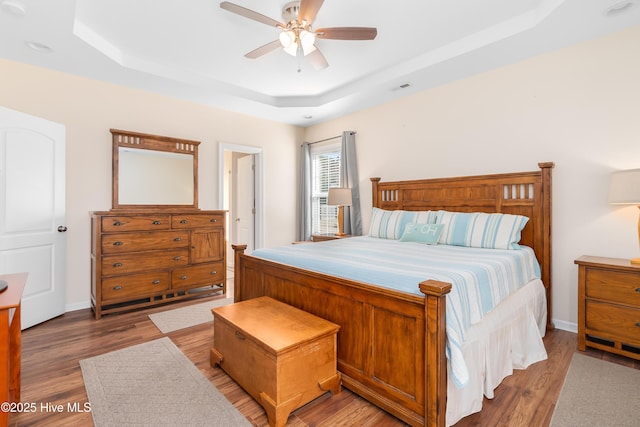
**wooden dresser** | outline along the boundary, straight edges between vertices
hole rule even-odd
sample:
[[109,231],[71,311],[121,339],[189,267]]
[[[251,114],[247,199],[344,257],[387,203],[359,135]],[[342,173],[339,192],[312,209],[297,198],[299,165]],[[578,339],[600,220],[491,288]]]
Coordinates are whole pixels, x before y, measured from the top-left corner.
[[578,277],[578,348],[583,351],[588,347],[596,348],[640,360],[640,266],[631,264],[628,259],[623,259],[588,256],[582,256],[574,262],[579,266]]
[[91,255],[92,275],[91,302],[96,319],[106,314],[207,294],[226,294],[226,253],[225,233],[226,211],[174,210],[116,210],[92,213],[92,251]]

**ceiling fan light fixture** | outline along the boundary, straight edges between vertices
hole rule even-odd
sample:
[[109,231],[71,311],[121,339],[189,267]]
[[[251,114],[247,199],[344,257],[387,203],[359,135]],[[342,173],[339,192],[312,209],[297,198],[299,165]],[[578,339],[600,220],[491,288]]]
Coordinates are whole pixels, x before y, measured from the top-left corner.
[[307,46],[302,45],[303,51],[303,55],[305,56],[311,53],[317,49],[315,46],[316,45],[311,44],[313,45]]
[[290,30],[288,31],[284,31],[280,33],[279,39],[282,46],[285,49],[295,44],[296,37],[294,32]]
[[315,42],[315,35],[312,33],[306,30],[302,30],[299,35],[299,39],[301,44],[305,49],[313,46]]
[[298,44],[294,42],[288,46],[283,48],[284,51],[290,55],[295,57],[296,55],[297,57],[298,45]]

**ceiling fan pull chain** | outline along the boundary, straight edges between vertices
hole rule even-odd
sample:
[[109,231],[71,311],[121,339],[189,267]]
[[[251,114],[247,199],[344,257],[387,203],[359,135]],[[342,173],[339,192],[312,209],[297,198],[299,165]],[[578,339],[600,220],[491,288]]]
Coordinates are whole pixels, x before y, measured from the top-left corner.
[[301,71],[301,62],[303,55],[304,57],[303,49],[301,43],[298,43],[297,53],[296,58],[297,56],[298,67],[297,72],[300,73]]

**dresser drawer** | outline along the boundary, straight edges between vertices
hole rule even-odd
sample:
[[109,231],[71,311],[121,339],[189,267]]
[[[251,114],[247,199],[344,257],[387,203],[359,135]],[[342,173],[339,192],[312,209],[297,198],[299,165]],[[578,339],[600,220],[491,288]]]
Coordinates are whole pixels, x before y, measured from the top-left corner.
[[203,264],[198,266],[175,269],[171,272],[172,282],[171,288],[175,289],[185,287],[189,287],[193,285],[211,285],[220,283],[224,278],[224,265],[221,261],[217,263]]
[[188,231],[162,231],[160,232],[143,232],[123,233],[107,234],[102,237],[102,254],[108,254],[152,250],[179,248],[188,247],[189,243],[189,235]]
[[128,298],[131,297],[148,295],[150,293],[167,291],[169,288],[169,272],[165,271],[137,274],[107,278],[102,281],[102,291],[103,299],[107,300]]
[[171,215],[155,215],[153,216],[112,216],[102,218],[102,232],[138,231],[166,230],[170,229],[171,221]]
[[151,270],[173,268],[183,266],[188,264],[188,249],[177,249],[179,250],[159,251],[153,251],[141,253],[122,255],[111,255],[102,257],[102,274],[105,276],[116,275],[147,271]]
[[610,271],[593,268],[586,269],[586,297],[620,303],[629,305],[633,305],[640,308],[640,275],[632,273],[617,271]]
[[224,227],[224,214],[217,213],[215,214],[189,215],[174,215],[171,220],[172,228],[176,229],[187,228],[193,229],[194,228],[201,228]]
[[617,341],[621,341],[630,344],[640,346],[640,309],[625,307],[593,301],[587,301],[586,306],[586,333],[604,338],[608,338]]

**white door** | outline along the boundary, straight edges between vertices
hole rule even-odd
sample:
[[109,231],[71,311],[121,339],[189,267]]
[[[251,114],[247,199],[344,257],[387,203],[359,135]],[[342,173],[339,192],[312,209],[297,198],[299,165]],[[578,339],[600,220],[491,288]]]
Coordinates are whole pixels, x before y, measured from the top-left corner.
[[254,155],[247,155],[237,159],[235,195],[236,207],[235,230],[235,242],[241,244],[247,244],[246,253],[251,253],[254,249],[255,199],[254,182],[255,184],[254,171]]
[[66,262],[65,209],[65,129],[63,125],[2,107],[0,108],[0,274],[27,272],[28,276],[22,302],[22,327],[27,328],[64,313],[65,303]]

